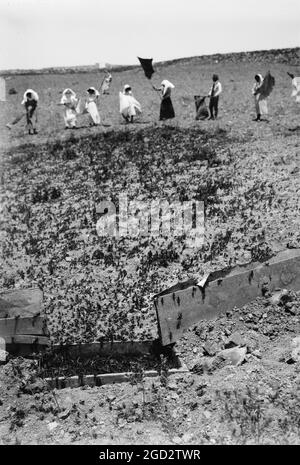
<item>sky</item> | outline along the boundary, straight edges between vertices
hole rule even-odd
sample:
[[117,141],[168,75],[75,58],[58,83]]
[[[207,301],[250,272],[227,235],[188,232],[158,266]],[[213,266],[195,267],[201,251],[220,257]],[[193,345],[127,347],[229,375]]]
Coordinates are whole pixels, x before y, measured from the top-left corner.
[[137,56],[152,58],[156,61],[207,54],[294,47],[300,46],[300,0],[294,0],[50,0],[0,0],[0,69],[23,69],[56,66],[70,66],[100,63],[123,64],[137,64]]

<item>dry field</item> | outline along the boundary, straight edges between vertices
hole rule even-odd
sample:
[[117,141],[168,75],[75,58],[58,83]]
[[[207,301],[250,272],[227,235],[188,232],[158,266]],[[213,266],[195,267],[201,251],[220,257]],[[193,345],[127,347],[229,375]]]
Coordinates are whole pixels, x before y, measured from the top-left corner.
[[[300,107],[291,98],[291,83],[286,71],[300,71],[294,64],[275,62],[266,54],[263,60],[213,62],[194,59],[159,66],[152,80],[157,84],[165,77],[175,84],[174,95],[175,119],[165,124],[158,123],[159,99],[139,69],[115,73],[109,96],[101,96],[100,109],[103,126],[89,129],[84,115],[79,120],[81,128],[72,132],[64,131],[61,110],[56,105],[64,88],[69,86],[82,95],[88,86],[98,86],[102,76],[98,74],[12,76],[7,83],[8,89],[14,87],[18,92],[2,104],[0,117],[2,142],[1,209],[2,218],[1,237],[3,259],[0,270],[0,288],[22,287],[37,284],[43,288],[51,338],[54,342],[73,342],[117,339],[122,340],[157,338],[156,322],[151,299],[154,294],[180,280],[201,276],[206,272],[266,258],[285,248],[300,247],[299,182],[300,165],[299,130]],[[1,413],[4,423],[0,430],[3,442],[20,441],[26,428],[34,421],[43,426],[25,435],[25,442],[168,442],[173,441],[189,443],[299,442],[299,411],[294,409],[295,399],[299,398],[299,363],[289,363],[288,351],[293,337],[299,335],[299,297],[293,294],[288,301],[273,307],[267,299],[253,303],[253,308],[237,310],[235,315],[211,324],[192,328],[176,346],[194,373],[173,382],[173,387],[147,385],[149,404],[141,406],[140,386],[104,387],[89,391],[74,390],[58,394],[62,406],[77,405],[63,420],[55,409],[29,408],[30,395],[26,394],[21,407],[11,399],[24,413]],[[162,237],[158,240],[143,237],[125,238],[121,241],[109,238],[99,238],[96,232],[96,206],[102,200],[116,201],[119,194],[126,192],[129,200],[166,199],[170,201],[196,199],[205,201],[205,242],[201,248],[189,248],[184,237]],[[9,133],[3,126],[19,112],[23,93],[29,86],[40,94],[39,136],[27,136],[21,123]],[[196,122],[193,96],[208,92],[212,72],[217,72],[223,85],[218,121]],[[275,76],[276,86],[269,100],[269,121],[253,123],[254,111],[251,90],[254,74],[269,71]],[[215,366],[207,371],[207,361],[225,347],[227,339],[237,330],[247,341],[248,357],[240,367]],[[124,125],[118,112],[118,92],[128,82],[145,110],[136,125]],[[211,339],[216,353],[208,354],[204,342]],[[50,402],[47,394],[38,393],[39,401]],[[6,377],[18,376],[8,364]],[[46,420],[58,423],[52,431],[48,430]],[[130,408],[117,400],[127,396]],[[94,396],[104,398],[96,406]],[[84,423],[84,414],[88,415],[89,427]],[[97,413],[89,413],[87,404]],[[181,407],[174,410],[179,398]],[[9,438],[9,428],[15,433]]]

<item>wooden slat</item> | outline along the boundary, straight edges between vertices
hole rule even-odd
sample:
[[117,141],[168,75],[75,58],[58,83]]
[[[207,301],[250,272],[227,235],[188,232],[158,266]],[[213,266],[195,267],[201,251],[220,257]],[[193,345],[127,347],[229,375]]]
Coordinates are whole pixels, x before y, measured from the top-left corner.
[[6,291],[0,293],[0,319],[6,316],[11,317],[19,316],[24,317],[34,316],[41,313],[42,309],[43,295],[42,291],[38,288],[32,288],[28,289],[21,289]]
[[178,340],[186,329],[199,321],[213,319],[223,312],[238,307],[242,306],[258,297],[263,295],[263,290],[266,284],[271,291],[281,288],[300,290],[300,249],[287,251],[274,258],[252,269],[240,270],[234,270],[227,274],[220,273],[220,278],[210,282],[203,288],[192,286],[169,293],[165,291],[156,297],[154,302],[157,314],[160,336],[162,345],[168,345]]
[[147,355],[154,349],[156,341],[131,341],[127,342],[113,341],[115,342],[93,343],[80,344],[62,345],[54,345],[53,348],[56,352],[60,352],[73,358],[80,357],[84,357],[82,358],[98,355],[125,354],[141,355],[143,354]]
[[0,319],[0,337],[12,336],[19,335],[47,335],[46,327],[44,318],[39,316],[40,317],[32,318],[28,317],[22,318],[4,318]]
[[[63,389],[69,387],[74,388],[78,387],[82,385],[97,386],[108,384],[117,384],[125,382],[129,382],[130,377],[134,374],[131,372],[122,372],[120,373],[115,373],[92,375],[76,376],[68,377],[46,378],[45,377],[45,381],[51,389]],[[190,372],[185,365],[184,367],[177,369],[169,369],[167,375],[170,376]],[[147,370],[143,373],[145,377],[158,377],[160,373],[156,370]]]
[[6,344],[25,344],[32,345],[36,344],[41,345],[49,345],[49,338],[45,336],[25,335],[16,335],[14,336],[7,336],[3,338],[5,340]]

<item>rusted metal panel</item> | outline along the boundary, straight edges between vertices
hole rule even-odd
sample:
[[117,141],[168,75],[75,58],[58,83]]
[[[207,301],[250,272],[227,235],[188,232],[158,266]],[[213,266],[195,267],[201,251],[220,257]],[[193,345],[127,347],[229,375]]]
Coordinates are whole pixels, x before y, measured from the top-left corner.
[[22,317],[27,317],[34,316],[41,313],[42,308],[43,296],[43,292],[38,288],[31,288],[27,289],[19,289],[1,292],[0,295],[0,318],[9,317],[13,317],[17,316]]
[[212,274],[203,288],[196,285],[178,285],[157,295],[154,300],[158,321],[160,337],[162,345],[167,345],[173,343],[180,338],[183,332],[192,325],[202,320],[207,320],[215,318],[220,314],[235,307],[240,307],[260,296],[264,295],[265,289],[273,290],[281,288],[300,290],[300,248],[283,252],[266,262],[259,264],[252,264],[227,271],[227,270]]

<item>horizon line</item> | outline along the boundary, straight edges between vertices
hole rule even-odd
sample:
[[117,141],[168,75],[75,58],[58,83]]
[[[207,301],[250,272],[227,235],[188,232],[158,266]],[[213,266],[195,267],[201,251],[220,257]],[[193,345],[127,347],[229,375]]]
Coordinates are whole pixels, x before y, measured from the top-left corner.
[[[36,72],[41,71],[46,71],[50,69],[62,69],[66,68],[70,69],[83,68],[92,68],[100,70],[119,68],[137,67],[140,66],[139,63],[125,64],[112,64],[105,61],[103,67],[98,66],[104,62],[96,62],[92,64],[70,65],[50,65],[45,67],[37,68],[17,68],[1,69],[0,73],[10,73],[18,71],[19,72],[28,72],[32,71]],[[175,58],[171,58],[164,60],[154,61],[153,64],[163,64],[171,62],[190,59],[194,58],[209,57],[213,57],[217,55],[229,55],[250,54],[266,52],[281,51],[290,51],[300,49],[300,46],[295,46],[293,47],[273,48],[269,49],[265,49],[247,50],[235,52],[218,52],[207,54],[196,55],[179,57]]]

